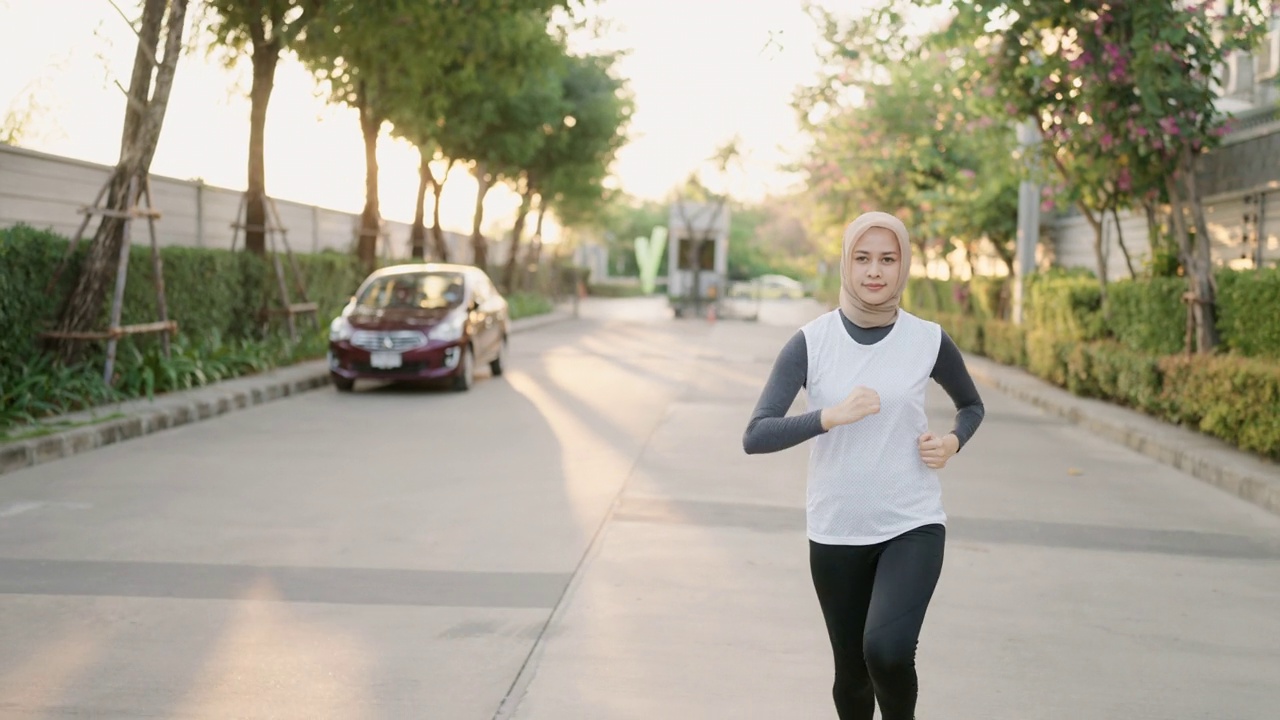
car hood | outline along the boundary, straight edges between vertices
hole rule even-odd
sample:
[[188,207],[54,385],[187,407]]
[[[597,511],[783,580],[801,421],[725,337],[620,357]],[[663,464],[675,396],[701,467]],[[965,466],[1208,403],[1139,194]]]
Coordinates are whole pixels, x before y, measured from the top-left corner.
[[353,328],[363,330],[426,329],[438,324],[454,309],[449,309],[434,309],[384,310],[373,313],[352,313],[346,317]]

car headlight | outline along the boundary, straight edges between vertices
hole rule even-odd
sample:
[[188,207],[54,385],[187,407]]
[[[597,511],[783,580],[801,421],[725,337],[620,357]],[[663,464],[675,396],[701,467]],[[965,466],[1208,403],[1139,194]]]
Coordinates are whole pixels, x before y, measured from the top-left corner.
[[439,323],[430,329],[427,334],[428,339],[438,341],[456,341],[462,337],[467,316],[466,312],[461,307],[447,316]]
[[353,336],[354,329],[345,316],[340,316],[332,320],[329,331],[329,338],[331,342],[348,340]]

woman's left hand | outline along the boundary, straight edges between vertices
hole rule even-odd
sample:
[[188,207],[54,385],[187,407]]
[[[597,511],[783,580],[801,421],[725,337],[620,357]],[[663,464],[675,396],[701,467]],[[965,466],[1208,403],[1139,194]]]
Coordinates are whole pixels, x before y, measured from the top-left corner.
[[931,433],[927,432],[918,439],[918,445],[921,458],[928,468],[939,469],[944,468],[948,460],[958,452],[959,446],[958,438],[951,432],[940,438]]

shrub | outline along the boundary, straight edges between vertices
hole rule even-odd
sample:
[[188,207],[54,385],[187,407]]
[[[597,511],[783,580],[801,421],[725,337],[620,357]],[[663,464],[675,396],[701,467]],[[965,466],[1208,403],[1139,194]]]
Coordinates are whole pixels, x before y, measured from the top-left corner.
[[912,313],[925,317],[941,313],[958,314],[965,310],[961,300],[963,296],[955,292],[961,284],[927,278],[910,277],[903,294],[902,306]]
[[1106,330],[1102,311],[1101,290],[1096,280],[1086,277],[1051,274],[1035,277],[1027,282],[1027,300],[1024,315],[1030,328],[1050,334],[1063,341],[1088,341],[1103,337]]
[[1280,268],[1244,271],[1222,271],[1217,274],[1217,327],[1225,347],[1241,355],[1255,357],[1280,358]]
[[49,327],[56,318],[61,300],[70,289],[79,269],[79,255],[73,258],[53,292],[46,292],[46,287],[58,263],[64,256],[68,242],[55,234],[21,225],[0,230],[0,326],[5,329],[0,335],[0,386],[7,386],[30,370],[26,365],[41,354],[41,341],[37,334]]
[[1171,419],[1233,443],[1242,448],[1280,459],[1280,367],[1272,362],[1235,356],[1170,356],[1159,360],[1159,367],[1164,376],[1164,391],[1161,398]]
[[986,319],[982,323],[983,352],[994,360],[1005,364],[1025,367],[1027,365],[1026,334],[1024,328],[1011,322],[995,319]]
[[639,284],[607,283],[609,284],[593,284],[588,287],[588,294],[592,296],[606,298],[618,298],[641,297],[645,295]]
[[1076,343],[1061,340],[1050,331],[1035,329],[1026,332],[1026,345],[1027,367],[1034,375],[1064,387],[1067,383],[1068,357],[1071,349]]
[[972,313],[982,319],[1005,319],[1007,310],[1011,302],[1012,294],[1009,278],[982,277],[973,277],[969,282],[969,303]]
[[1187,281],[1182,278],[1152,278],[1148,279],[1116,281],[1108,287],[1107,311],[1109,328],[1113,336],[1122,344],[1134,350],[1157,355],[1173,354],[1183,350],[1185,341],[1186,306],[1180,298],[1187,289]]
[[[307,297],[320,307],[315,330],[306,316],[300,316],[300,343],[286,342],[278,331],[283,316],[262,311],[279,305],[278,283],[270,262],[256,256],[213,249],[164,247],[161,252],[169,317],[179,323],[179,332],[172,342],[172,358],[162,358],[158,333],[122,338],[117,351],[116,390],[101,384],[102,344],[91,344],[84,363],[68,368],[57,367],[44,353],[39,333],[53,324],[77,277],[88,241],[74,252],[52,293],[45,288],[70,243],[63,237],[21,225],[0,230],[0,323],[7,331],[0,335],[0,427],[121,398],[187,387],[323,354],[328,320],[345,304],[362,277],[354,258],[340,253],[295,254],[295,261],[306,282]],[[152,260],[149,245],[132,246],[122,313],[123,325],[158,320]],[[293,279],[292,263],[284,259],[291,301],[301,300]],[[108,300],[97,328],[106,329],[109,309]]]
[[973,353],[982,353],[981,322],[960,313],[940,313],[926,319],[937,322],[961,350]]
[[510,319],[517,319],[550,312],[553,308],[551,300],[544,295],[523,293],[517,293],[506,297],[509,304]]

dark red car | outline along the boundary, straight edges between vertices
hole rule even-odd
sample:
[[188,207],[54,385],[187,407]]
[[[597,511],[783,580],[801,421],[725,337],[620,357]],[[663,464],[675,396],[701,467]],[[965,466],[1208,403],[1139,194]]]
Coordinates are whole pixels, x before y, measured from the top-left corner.
[[449,264],[407,264],[380,269],[367,278],[330,328],[329,365],[331,378],[338,391],[351,391],[358,379],[418,381],[449,380],[455,390],[466,391],[473,385],[476,364],[488,363],[494,376],[502,374],[509,322],[508,305],[485,272],[475,267]]

